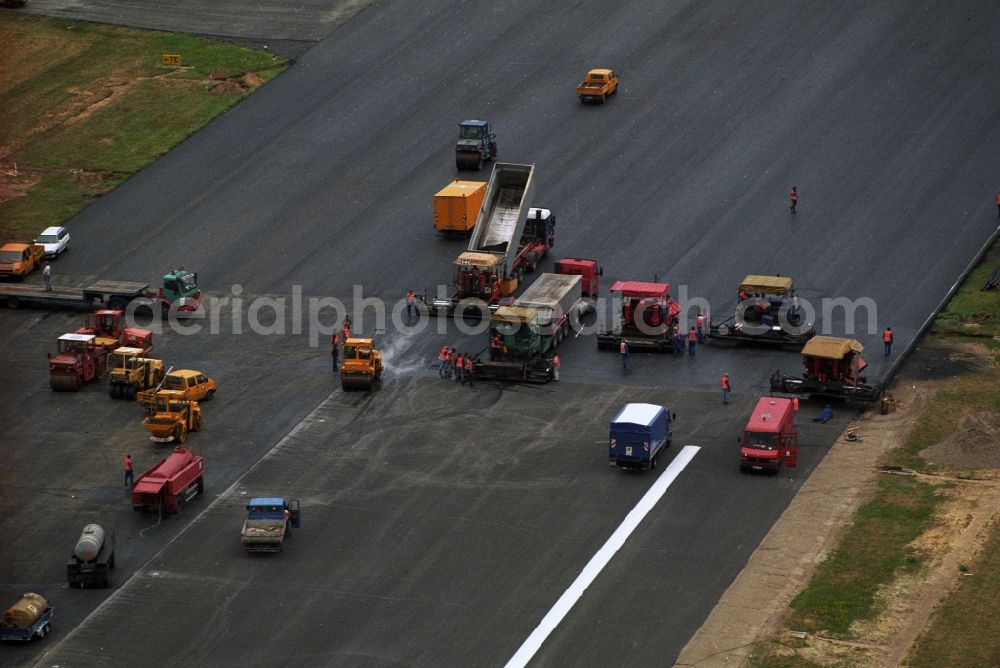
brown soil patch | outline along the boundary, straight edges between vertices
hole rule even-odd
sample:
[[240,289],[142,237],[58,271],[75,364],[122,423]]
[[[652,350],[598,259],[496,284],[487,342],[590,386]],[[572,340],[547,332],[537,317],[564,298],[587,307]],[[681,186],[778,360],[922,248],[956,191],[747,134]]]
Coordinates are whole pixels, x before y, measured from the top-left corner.
[[930,463],[957,469],[988,469],[1000,468],[1000,413],[992,412],[978,412],[963,418],[957,430],[940,443],[924,450],[919,454]]
[[41,176],[39,173],[22,169],[15,164],[8,166],[0,166],[0,203],[17,197],[24,196],[27,192],[41,181]]

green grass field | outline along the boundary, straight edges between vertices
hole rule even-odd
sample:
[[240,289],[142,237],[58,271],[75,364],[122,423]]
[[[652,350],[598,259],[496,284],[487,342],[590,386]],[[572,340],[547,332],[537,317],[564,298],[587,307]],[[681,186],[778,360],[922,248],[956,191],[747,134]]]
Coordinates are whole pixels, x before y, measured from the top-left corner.
[[[0,28],[0,107],[5,110],[4,123],[0,124],[0,240],[28,240],[46,226],[64,223],[90,202],[113,189],[249,94],[255,86],[272,78],[288,67],[288,60],[271,54],[198,37],[47,18],[6,14]],[[179,54],[183,60],[181,68],[162,65],[162,54]]]

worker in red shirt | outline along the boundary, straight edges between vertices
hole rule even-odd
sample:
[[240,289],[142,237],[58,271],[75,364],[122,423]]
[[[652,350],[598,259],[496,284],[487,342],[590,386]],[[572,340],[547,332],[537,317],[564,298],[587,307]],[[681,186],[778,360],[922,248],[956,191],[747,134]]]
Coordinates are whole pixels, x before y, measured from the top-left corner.
[[790,209],[792,213],[795,213],[798,199],[797,187],[793,186],[790,193],[790,200],[791,204]]
[[730,379],[728,373],[724,373],[721,378],[721,384],[723,400],[723,404],[729,404],[728,400],[729,394],[731,390],[731,384]]
[[554,354],[552,359],[553,371],[553,381],[559,381],[559,373],[561,362],[558,353]]
[[797,396],[793,396],[791,400],[791,404],[793,411],[793,426],[795,426],[797,422],[797,414],[799,407],[799,400]]
[[447,366],[448,360],[448,346],[443,346],[440,350],[438,355],[439,363],[439,377],[444,378],[446,377]]
[[998,193],[996,197],[996,201],[998,209],[998,216],[1000,216],[1000,193]]
[[693,325],[690,329],[688,336],[688,350],[689,356],[694,356],[698,339],[696,329]]
[[627,369],[629,358],[629,349],[626,342],[623,338],[620,343],[620,353],[624,371],[627,371]]
[[123,466],[124,466],[125,484],[126,488],[130,488],[134,483],[134,475],[132,458],[130,453],[125,456]]
[[464,363],[464,359],[462,353],[458,352],[455,358],[455,365],[454,369],[455,373],[455,380],[461,384],[463,380]]
[[352,323],[349,316],[345,318],[342,328],[342,333],[345,344],[348,338],[350,338],[350,334]]
[[884,345],[884,356],[887,357],[891,356],[893,341],[893,334],[891,328],[887,327],[884,331],[882,336]]
[[406,297],[407,318],[412,317],[413,310],[416,308],[414,303],[415,297],[413,290],[408,290]]
[[496,333],[490,342],[490,356],[491,360],[496,360],[500,359],[501,355],[501,347],[502,343],[500,335]]

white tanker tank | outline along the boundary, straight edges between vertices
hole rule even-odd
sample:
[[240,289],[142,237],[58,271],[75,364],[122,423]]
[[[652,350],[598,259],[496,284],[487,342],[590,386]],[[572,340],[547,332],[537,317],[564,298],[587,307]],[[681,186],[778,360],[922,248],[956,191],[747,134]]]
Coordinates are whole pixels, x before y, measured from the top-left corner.
[[99,524],[88,524],[84,528],[76,544],[74,551],[74,556],[81,561],[87,562],[95,560],[99,554],[105,539],[105,531]]
[[75,545],[72,556],[67,563],[67,578],[70,586],[83,588],[87,586],[108,587],[110,570],[114,568],[115,562],[114,550],[115,546],[115,534],[113,529],[107,531],[99,524],[88,524],[83,529]]

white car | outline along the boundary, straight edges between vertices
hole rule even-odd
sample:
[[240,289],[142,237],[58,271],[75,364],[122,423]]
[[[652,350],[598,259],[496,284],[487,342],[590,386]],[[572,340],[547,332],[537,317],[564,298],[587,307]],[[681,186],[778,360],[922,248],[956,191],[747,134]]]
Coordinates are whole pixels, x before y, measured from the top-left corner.
[[68,230],[64,227],[47,227],[33,242],[44,246],[44,257],[55,258],[69,247],[70,236]]

